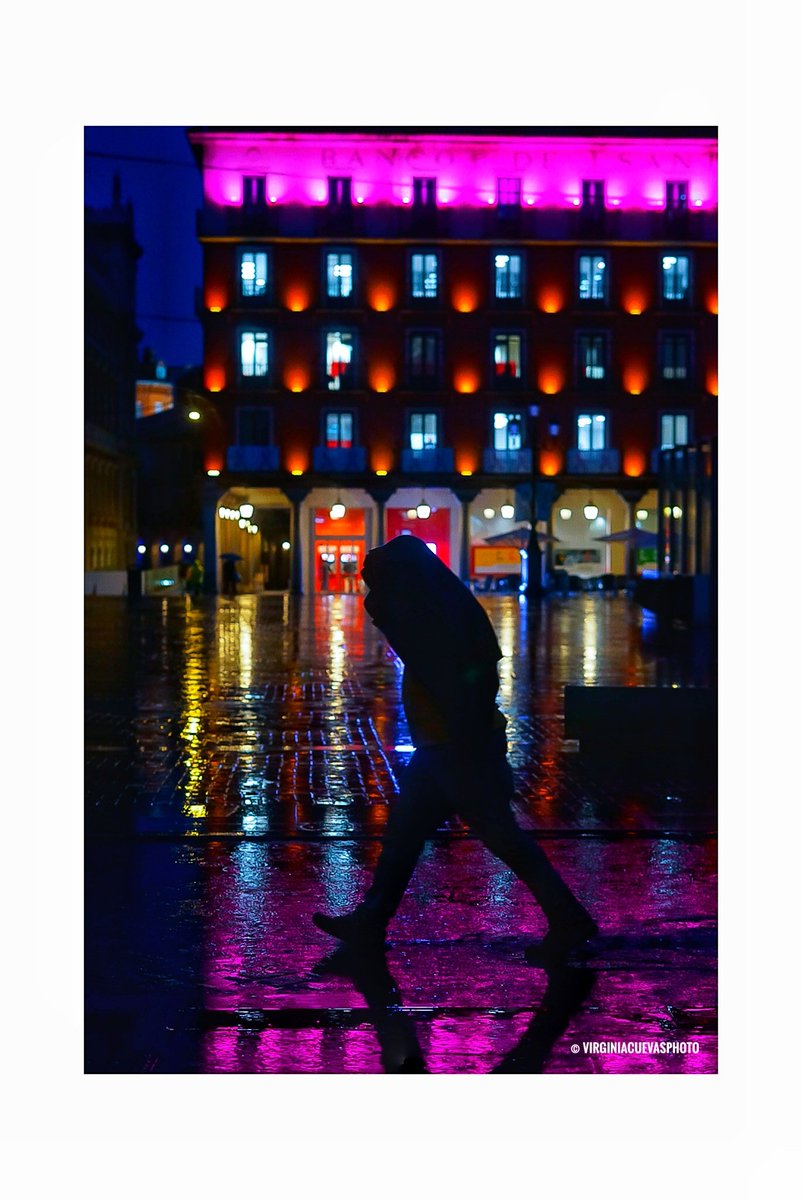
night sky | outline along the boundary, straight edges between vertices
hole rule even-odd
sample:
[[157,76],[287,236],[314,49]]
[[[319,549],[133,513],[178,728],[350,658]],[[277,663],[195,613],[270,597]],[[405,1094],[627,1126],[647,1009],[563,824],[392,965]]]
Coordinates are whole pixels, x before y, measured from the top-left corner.
[[144,251],[138,265],[137,288],[137,323],[143,334],[139,349],[149,348],[170,367],[181,367],[200,364],[202,355],[201,326],[194,316],[195,290],[202,283],[202,254],[196,235],[196,213],[202,203],[201,178],[182,126],[90,126],[85,129],[85,202],[94,207],[107,207],[111,202],[114,172],[119,173],[123,200],[132,201],[136,239]]

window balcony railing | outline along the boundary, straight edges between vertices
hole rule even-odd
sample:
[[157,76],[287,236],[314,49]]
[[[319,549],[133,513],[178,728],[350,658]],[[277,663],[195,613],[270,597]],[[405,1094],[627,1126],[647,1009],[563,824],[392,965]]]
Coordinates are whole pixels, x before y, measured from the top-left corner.
[[452,472],[454,468],[454,452],[452,448],[437,447],[423,450],[403,449],[401,459],[402,472],[432,472],[437,473]]
[[305,237],[317,236],[335,239],[340,236],[395,237],[423,240],[446,238],[575,238],[584,234],[607,239],[652,241],[682,235],[683,239],[713,241],[717,239],[717,212],[694,210],[674,216],[662,210],[656,212],[605,210],[589,215],[580,208],[541,209],[534,207],[500,211],[496,206],[417,209],[413,206],[357,205],[340,208],[323,205],[308,206],[278,204],[247,208],[209,205],[198,213],[198,231],[201,237],[236,237],[244,239],[259,236]]
[[572,474],[593,474],[616,473],[620,472],[620,452],[614,449],[592,450],[582,450],[575,449],[567,451],[567,473]]
[[313,466],[316,471],[345,472],[363,472],[366,468],[366,448],[357,446],[351,447],[331,447],[315,446],[313,450]]
[[531,449],[506,450],[486,449],[483,453],[483,468],[486,473],[506,473],[531,474],[532,464],[532,454]]
[[279,451],[277,446],[253,445],[232,445],[227,448],[226,465],[229,470],[264,471],[275,471],[279,469]]

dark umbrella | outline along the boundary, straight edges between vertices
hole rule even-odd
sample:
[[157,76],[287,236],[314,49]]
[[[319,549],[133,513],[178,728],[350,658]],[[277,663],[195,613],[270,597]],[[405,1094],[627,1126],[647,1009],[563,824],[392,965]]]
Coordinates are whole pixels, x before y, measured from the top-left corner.
[[231,552],[220,553],[219,557],[220,559],[233,561],[242,560],[242,556],[239,554]]
[[[529,543],[530,531],[528,527],[520,527],[498,534],[489,536],[484,539],[486,545],[509,545],[527,549]],[[562,540],[542,531],[537,531],[538,542],[557,543]]]
[[593,539],[600,542],[611,543],[628,542],[637,547],[649,548],[657,546],[657,534],[639,528],[632,528]]

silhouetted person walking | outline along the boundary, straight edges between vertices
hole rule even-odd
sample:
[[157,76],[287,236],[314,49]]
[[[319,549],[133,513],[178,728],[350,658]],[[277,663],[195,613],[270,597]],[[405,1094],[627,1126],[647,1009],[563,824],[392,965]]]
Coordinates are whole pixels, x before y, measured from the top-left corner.
[[222,591],[224,596],[235,597],[237,594],[237,584],[240,578],[234,560],[230,558],[224,558],[222,566]]
[[517,826],[510,804],[514,789],[512,772],[507,761],[506,720],[497,707],[499,646],[490,621],[475,597],[420,539],[405,534],[368,553],[361,575],[369,589],[365,599],[366,610],[405,665],[401,697],[416,750],[402,776],[400,798],[390,811],[381,852],[371,885],[356,910],[339,916],[313,915],[317,927],[347,942],[369,944],[384,941],[386,927],[397,909],[427,839],[448,816],[456,813],[528,887],[546,915],[549,928],[541,949],[547,954],[564,954],[599,932],[596,924],[553,867],[532,834]]

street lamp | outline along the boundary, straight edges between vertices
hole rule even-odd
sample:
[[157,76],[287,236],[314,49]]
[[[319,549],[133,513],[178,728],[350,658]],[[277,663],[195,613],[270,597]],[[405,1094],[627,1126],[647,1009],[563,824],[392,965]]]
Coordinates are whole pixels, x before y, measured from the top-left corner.
[[249,503],[240,504],[239,510],[242,517],[249,519],[252,517],[254,509],[253,505]]

